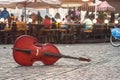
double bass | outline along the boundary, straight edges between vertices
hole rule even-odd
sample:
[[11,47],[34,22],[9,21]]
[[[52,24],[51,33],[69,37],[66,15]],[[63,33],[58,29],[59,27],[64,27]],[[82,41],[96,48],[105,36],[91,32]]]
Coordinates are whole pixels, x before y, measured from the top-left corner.
[[41,61],[44,63],[42,64],[49,65],[53,65],[58,59],[63,58],[77,59],[82,61],[86,61],[88,62],[92,60],[89,59],[80,57],[80,58],[70,56],[61,54],[56,46],[50,43],[42,44],[38,43],[36,38],[35,38],[31,36],[25,35],[21,35],[23,36],[18,37],[15,41],[14,45],[12,49],[13,49],[13,55],[15,62],[16,62],[20,65],[25,66],[32,66],[35,61]]

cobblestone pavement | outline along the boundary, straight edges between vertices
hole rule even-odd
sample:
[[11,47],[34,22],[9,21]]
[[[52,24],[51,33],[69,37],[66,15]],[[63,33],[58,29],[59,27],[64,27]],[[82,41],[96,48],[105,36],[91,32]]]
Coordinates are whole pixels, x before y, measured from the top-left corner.
[[92,61],[90,62],[84,62],[76,60],[60,58],[54,65],[48,66],[43,65],[41,62],[35,62],[33,66],[29,67],[23,67],[18,65],[14,60],[12,54],[12,49],[13,45],[0,45],[0,80],[120,80],[120,49],[118,46],[117,48],[110,45],[110,43],[94,43],[90,44],[55,44],[56,46],[62,54],[67,55],[75,56],[80,57],[78,56],[86,57],[92,59]]

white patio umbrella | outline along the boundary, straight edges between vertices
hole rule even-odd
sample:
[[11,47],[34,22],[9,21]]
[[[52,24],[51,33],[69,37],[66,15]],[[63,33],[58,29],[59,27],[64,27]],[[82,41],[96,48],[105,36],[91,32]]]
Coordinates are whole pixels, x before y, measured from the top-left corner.
[[11,8],[15,8],[17,3],[24,1],[26,0],[0,0],[0,7],[3,8],[1,7]]
[[0,0],[0,7],[14,8],[17,6],[19,8],[25,7],[36,8],[43,8],[56,7],[61,5],[61,2],[58,0],[10,0],[12,1],[6,0]]
[[[32,8],[45,8],[56,7],[61,5],[61,1],[57,0],[10,0],[12,1],[6,0],[0,0],[0,7],[12,8],[16,8],[17,5],[17,8],[23,8],[24,6],[25,10],[25,15],[26,17],[26,9],[27,7]],[[26,18],[25,17],[25,22],[26,22]]]

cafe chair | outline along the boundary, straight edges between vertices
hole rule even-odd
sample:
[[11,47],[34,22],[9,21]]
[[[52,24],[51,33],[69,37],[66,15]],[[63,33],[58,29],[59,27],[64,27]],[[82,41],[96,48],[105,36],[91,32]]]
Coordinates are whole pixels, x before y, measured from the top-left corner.
[[9,31],[4,30],[0,30],[0,44],[7,44],[8,43],[7,39],[8,40]]
[[38,42],[42,43],[46,43],[45,42],[46,37],[44,29],[41,28],[39,31]]
[[[12,45],[18,36],[20,36],[20,34],[17,27],[17,25],[16,22],[14,22],[11,24],[11,29],[7,33],[5,38],[5,42],[7,44],[7,43],[12,43]],[[21,35],[22,35],[22,34]]]
[[105,42],[109,42],[110,40],[111,30],[109,29],[116,27],[113,25],[103,25],[106,27],[105,38]]
[[0,22],[0,30],[4,30],[5,26],[6,26],[6,24],[2,22]]
[[50,28],[51,30],[51,24],[49,28],[45,28],[45,26],[42,30],[42,34],[43,32],[42,37],[44,38],[44,42],[42,43],[51,43],[52,41],[52,34]]
[[50,29],[51,33],[51,39],[52,43],[60,43],[60,30],[58,26],[58,24],[54,23],[53,22]]
[[12,25],[10,32],[11,33],[7,36],[11,39],[11,43],[15,43],[14,42],[17,37],[17,26],[16,22],[13,22]]
[[27,34],[31,36],[33,35],[33,27],[35,27],[30,24],[28,24],[28,33]]
[[106,29],[104,25],[94,25],[93,30],[94,40],[98,40],[96,39],[102,40],[99,42],[103,42],[101,41],[105,42]]
[[92,37],[93,33],[93,26],[91,24],[91,27],[87,28],[86,28],[84,24],[84,27],[82,31],[83,31],[83,38],[86,39],[90,39]]
[[[76,36],[74,31],[74,27],[70,25],[68,25],[66,24],[68,27],[66,28],[60,28],[63,29],[61,35],[61,43],[75,43],[76,41]],[[64,25],[65,25],[65,24],[64,24]]]

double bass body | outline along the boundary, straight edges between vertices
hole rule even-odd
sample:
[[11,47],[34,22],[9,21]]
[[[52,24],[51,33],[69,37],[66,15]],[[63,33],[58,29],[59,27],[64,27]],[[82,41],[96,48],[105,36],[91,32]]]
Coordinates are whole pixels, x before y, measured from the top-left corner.
[[67,58],[76,59],[84,61],[89,61],[87,62],[91,61],[90,59],[82,58],[83,57],[78,58],[64,55],[62,55],[56,47],[57,46],[52,45],[54,44],[49,43],[45,44],[41,44],[37,42],[36,38],[35,38],[31,36],[25,35],[21,35],[23,36],[18,37],[15,42],[13,48],[13,56],[15,61],[19,64],[23,66],[32,66],[35,61],[42,61],[43,63],[43,64],[47,65],[51,65],[55,63],[58,59],[64,57],[62,58]]

